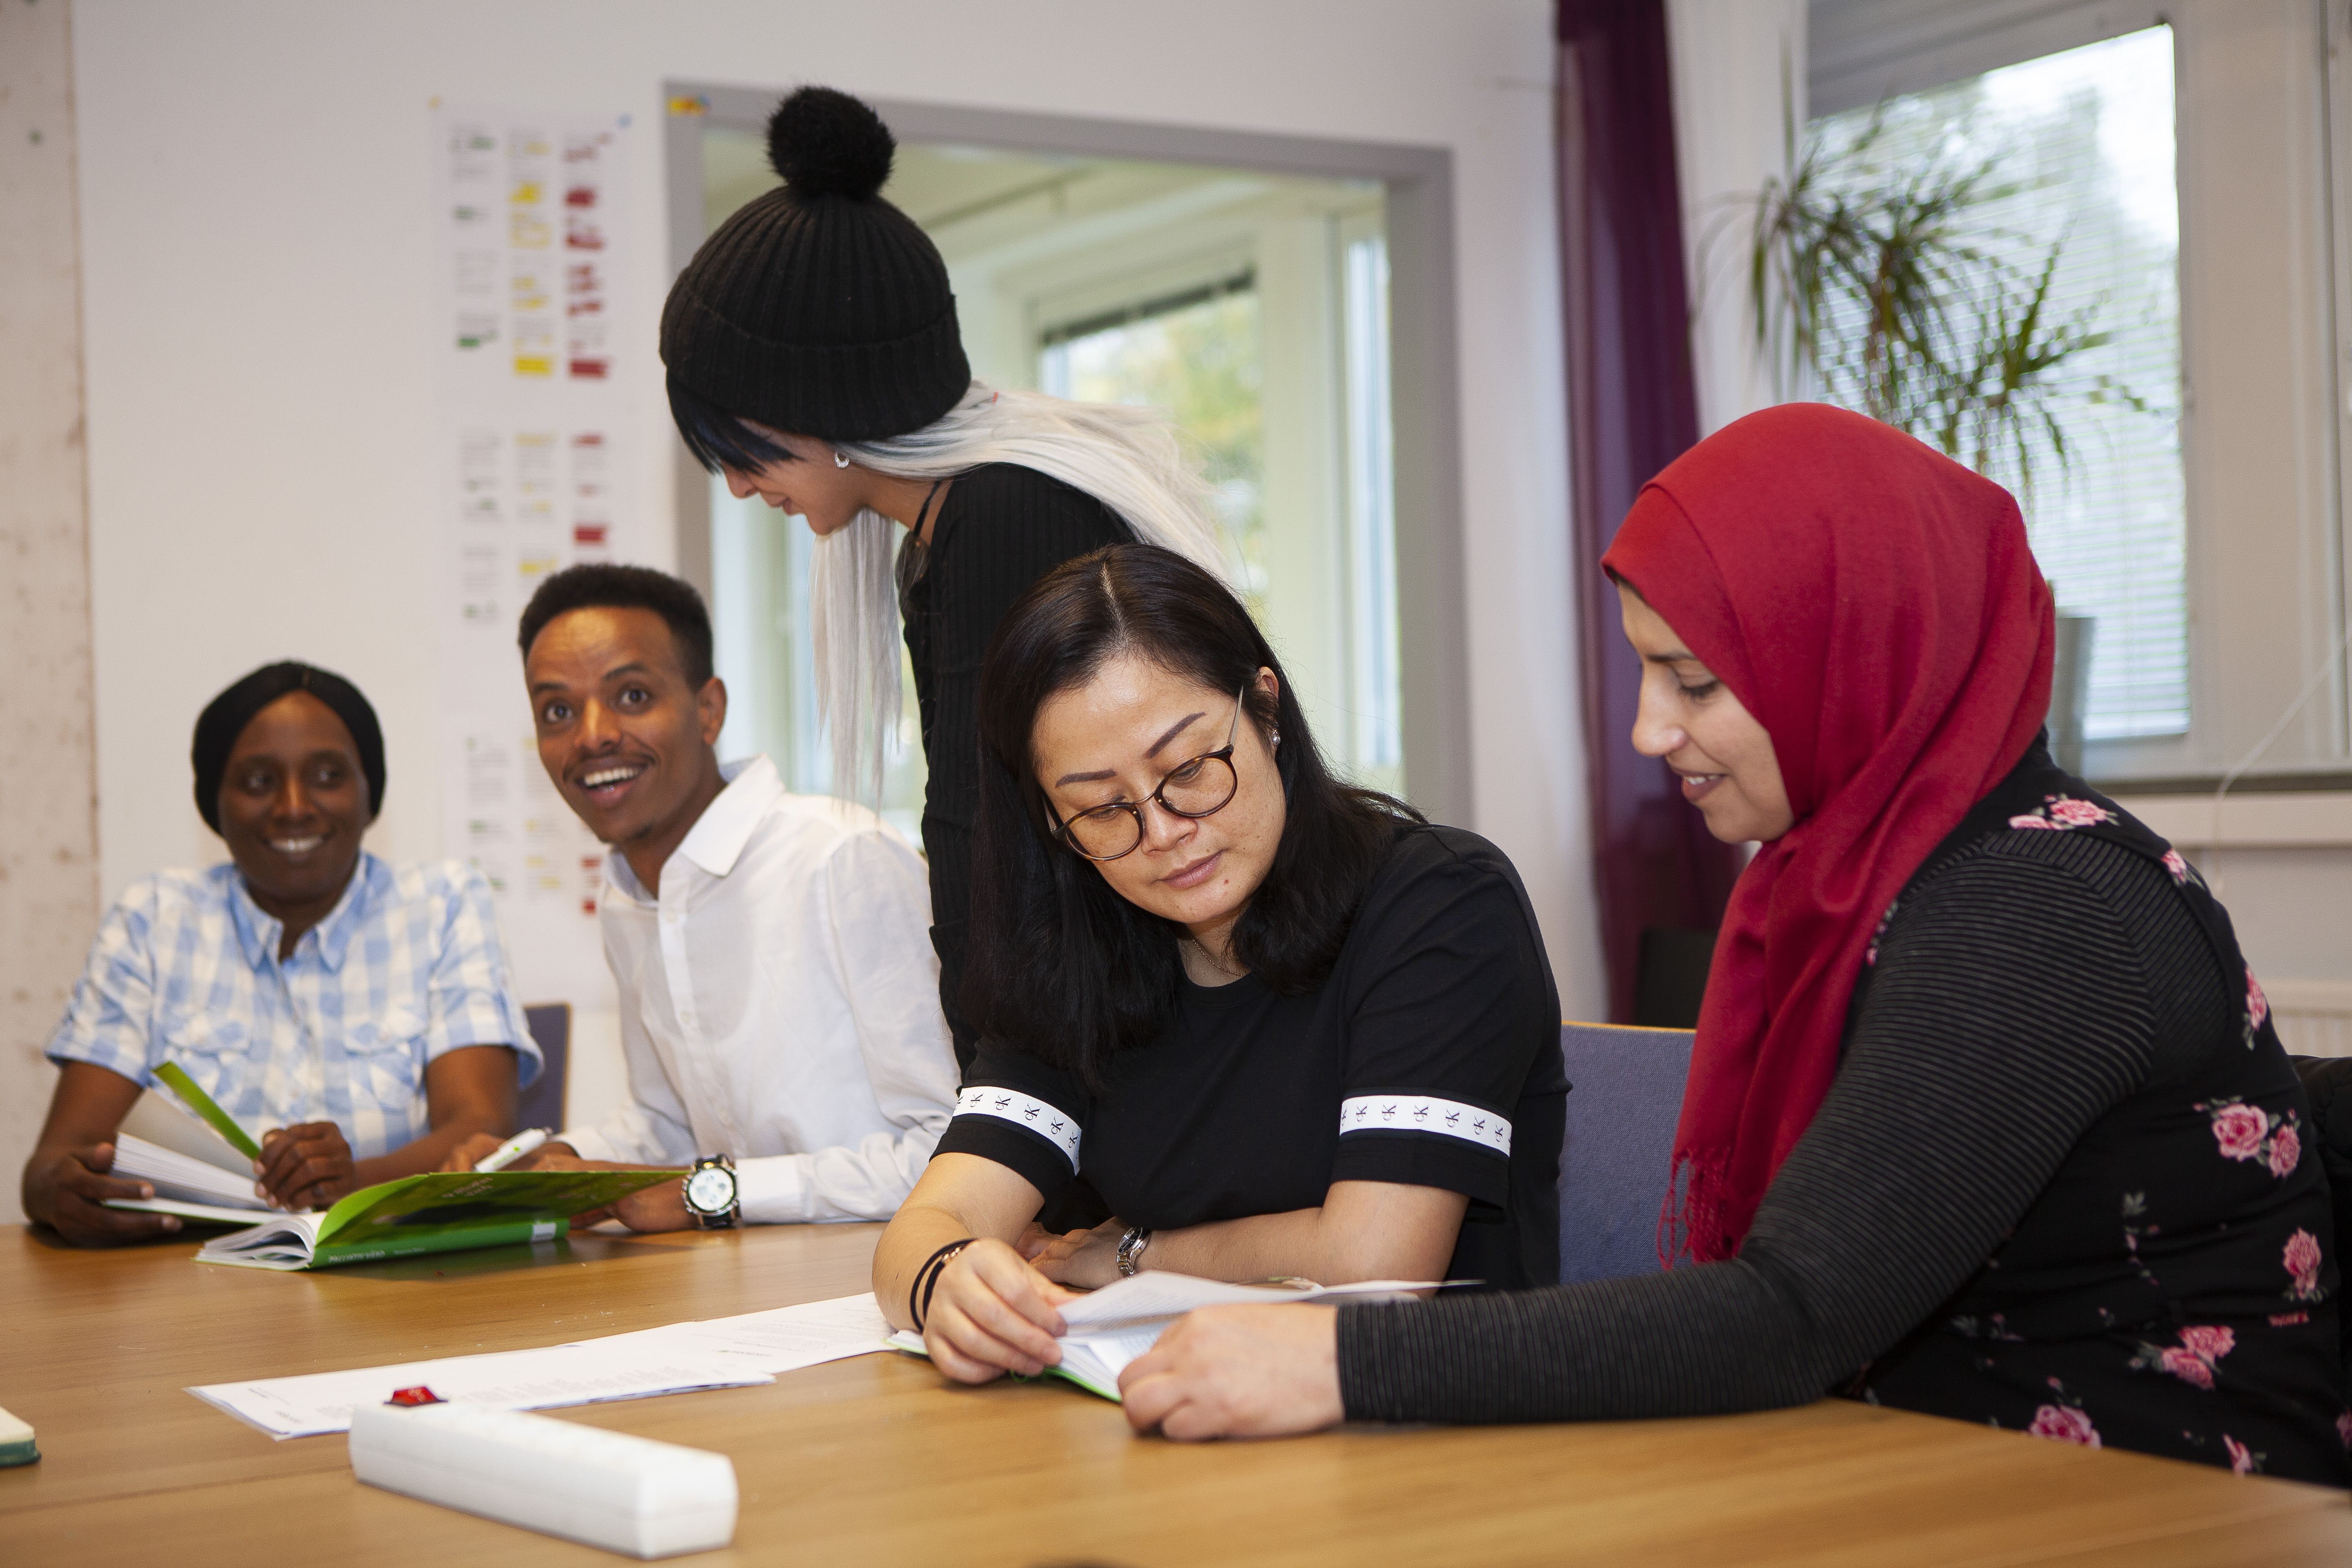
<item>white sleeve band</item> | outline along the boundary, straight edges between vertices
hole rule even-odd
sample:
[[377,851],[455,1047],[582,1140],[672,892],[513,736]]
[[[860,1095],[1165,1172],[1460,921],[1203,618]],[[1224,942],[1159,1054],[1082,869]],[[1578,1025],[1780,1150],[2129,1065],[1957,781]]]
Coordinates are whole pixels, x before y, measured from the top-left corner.
[[963,1089],[955,1104],[955,1115],[991,1115],[1029,1129],[1061,1149],[1075,1173],[1077,1169],[1082,1130],[1076,1120],[1045,1102],[1011,1089],[985,1087]]
[[1434,1097],[1412,1095],[1382,1095],[1350,1098],[1342,1102],[1339,1131],[1341,1135],[1358,1132],[1401,1131],[1430,1134],[1458,1139],[1508,1156],[1511,1146],[1511,1124],[1507,1119],[1472,1105]]

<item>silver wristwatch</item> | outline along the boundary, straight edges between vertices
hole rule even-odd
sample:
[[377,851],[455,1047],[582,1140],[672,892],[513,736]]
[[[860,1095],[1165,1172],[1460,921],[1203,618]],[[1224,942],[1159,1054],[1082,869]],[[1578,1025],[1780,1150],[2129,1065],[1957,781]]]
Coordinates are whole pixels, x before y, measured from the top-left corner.
[[698,1157],[689,1169],[683,1186],[683,1201],[698,1229],[734,1228],[740,1218],[740,1199],[738,1180],[731,1158],[723,1152]]
[[1153,1234],[1150,1229],[1138,1225],[1128,1228],[1122,1237],[1117,1250],[1117,1268],[1121,1277],[1132,1277],[1139,1272],[1139,1258]]

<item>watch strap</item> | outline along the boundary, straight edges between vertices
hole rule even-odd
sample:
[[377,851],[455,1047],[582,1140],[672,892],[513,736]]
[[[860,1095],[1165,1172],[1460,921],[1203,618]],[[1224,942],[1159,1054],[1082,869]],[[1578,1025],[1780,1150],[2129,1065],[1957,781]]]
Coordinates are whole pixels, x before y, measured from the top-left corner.
[[1139,1258],[1153,1234],[1150,1228],[1132,1225],[1123,1235],[1117,1250],[1117,1268],[1121,1277],[1131,1277],[1139,1272]]

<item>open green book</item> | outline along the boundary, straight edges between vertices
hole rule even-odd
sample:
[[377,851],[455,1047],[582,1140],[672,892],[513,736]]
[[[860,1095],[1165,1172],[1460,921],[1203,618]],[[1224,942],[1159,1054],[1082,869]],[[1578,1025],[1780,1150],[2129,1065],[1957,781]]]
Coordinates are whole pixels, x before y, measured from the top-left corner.
[[[109,1200],[109,1206],[170,1213],[248,1227],[215,1238],[199,1250],[198,1261],[293,1271],[400,1256],[551,1239],[566,1231],[571,1217],[677,1177],[675,1171],[575,1171],[426,1173],[404,1177],[354,1192],[322,1212],[274,1215],[258,1224],[242,1162],[259,1156],[258,1143],[176,1065],[166,1063],[155,1075],[236,1153],[203,1147],[207,1134],[189,1123],[172,1131],[157,1154],[184,1153],[192,1171],[225,1179],[214,1184],[236,1195],[236,1207],[163,1197],[147,1200]],[[197,1160],[221,1167],[215,1173]]]
[[565,1233],[571,1217],[678,1176],[672,1170],[448,1173],[412,1175],[354,1192],[323,1212],[282,1215],[208,1242],[197,1254],[197,1261],[283,1270],[299,1270],[415,1254],[552,1239]]

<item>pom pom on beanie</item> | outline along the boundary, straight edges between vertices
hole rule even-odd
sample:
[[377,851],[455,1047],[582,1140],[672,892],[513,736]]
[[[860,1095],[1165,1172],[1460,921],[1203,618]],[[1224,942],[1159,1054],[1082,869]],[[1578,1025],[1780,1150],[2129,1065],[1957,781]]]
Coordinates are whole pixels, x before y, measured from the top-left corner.
[[812,86],[800,89],[781,102],[767,122],[770,163],[795,196],[804,199],[831,195],[864,201],[876,196],[891,174],[896,142],[876,111],[861,100],[835,89]]

